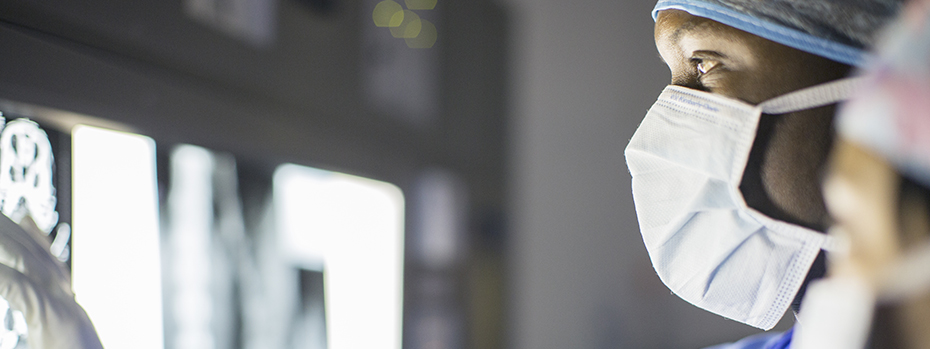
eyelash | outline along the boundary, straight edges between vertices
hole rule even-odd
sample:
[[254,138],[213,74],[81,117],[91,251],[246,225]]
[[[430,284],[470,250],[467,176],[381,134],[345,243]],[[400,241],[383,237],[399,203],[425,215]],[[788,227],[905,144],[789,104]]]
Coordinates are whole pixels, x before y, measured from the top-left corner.
[[[691,62],[695,69],[700,75],[704,75],[713,70],[719,65],[719,62],[711,60],[707,60],[699,58],[691,58]],[[709,68],[705,68],[705,63],[712,63]]]
[[707,70],[703,68],[703,62],[699,62],[697,65],[697,70],[702,74],[706,74],[707,72]]
[[691,60],[691,64],[698,73],[698,75],[702,75],[707,74],[707,69],[704,69],[703,62],[704,64],[704,60],[699,58],[692,58]]

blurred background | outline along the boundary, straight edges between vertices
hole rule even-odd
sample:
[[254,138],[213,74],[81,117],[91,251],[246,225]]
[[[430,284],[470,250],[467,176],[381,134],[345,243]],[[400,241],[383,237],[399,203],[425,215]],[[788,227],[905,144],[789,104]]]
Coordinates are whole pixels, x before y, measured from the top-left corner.
[[127,1],[5,0],[0,5],[0,109],[7,120],[32,119],[47,133],[53,153],[58,225],[49,235],[58,258],[71,267],[74,290],[107,348],[693,348],[735,340],[759,331],[695,308],[668,292],[653,271],[638,231],[623,150],[637,125],[670,77],[653,44],[652,1],[457,0],[149,0]]

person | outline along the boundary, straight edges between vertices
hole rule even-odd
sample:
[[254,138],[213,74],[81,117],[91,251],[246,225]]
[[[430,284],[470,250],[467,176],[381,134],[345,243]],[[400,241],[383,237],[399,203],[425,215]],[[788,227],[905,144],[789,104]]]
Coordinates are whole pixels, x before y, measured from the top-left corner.
[[[701,308],[764,330],[772,329],[790,306],[797,311],[807,282],[824,274],[824,252],[837,249],[837,241],[825,233],[831,221],[820,190],[820,179],[833,142],[833,121],[837,103],[845,100],[860,82],[849,77],[855,67],[863,65],[880,28],[896,16],[902,5],[902,0],[868,0],[846,1],[822,0],[659,0],[654,10],[656,47],[672,74],[671,82],[647,114],[625,150],[640,229],[651,260],[660,278],[675,294]],[[782,335],[753,337],[729,346],[735,348],[788,346],[792,333]]]
[[809,295],[802,305],[795,348],[930,348],[930,333],[926,330],[930,319],[930,174],[930,64],[930,0],[913,0],[904,10],[900,19],[887,29],[879,46],[877,56],[864,71],[866,82],[840,110],[836,122],[838,139],[833,149],[823,186],[824,198],[834,222],[829,232],[843,241],[846,248],[829,256],[829,277],[811,284]]

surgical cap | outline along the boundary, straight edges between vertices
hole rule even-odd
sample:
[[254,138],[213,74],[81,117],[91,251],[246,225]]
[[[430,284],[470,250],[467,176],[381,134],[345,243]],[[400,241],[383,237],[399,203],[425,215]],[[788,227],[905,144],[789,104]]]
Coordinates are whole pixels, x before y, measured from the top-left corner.
[[860,66],[864,63],[866,51],[872,47],[880,29],[895,18],[905,0],[659,0],[652,13],[654,20],[659,11],[670,9],[683,10],[693,15],[710,19],[790,47],[846,64]]
[[930,188],[930,97],[930,24],[930,0],[924,0],[922,5],[916,2],[908,7],[907,13],[885,33],[878,48],[876,57],[864,71],[864,85],[847,103],[842,106],[837,119],[837,131],[840,137],[866,147],[887,160],[903,174]]

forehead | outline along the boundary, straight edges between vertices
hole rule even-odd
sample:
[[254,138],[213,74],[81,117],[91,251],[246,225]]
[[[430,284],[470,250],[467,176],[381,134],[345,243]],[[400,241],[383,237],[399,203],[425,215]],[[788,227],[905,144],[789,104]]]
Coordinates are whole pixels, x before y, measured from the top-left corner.
[[704,44],[718,42],[722,44],[731,44],[738,43],[756,46],[763,45],[766,40],[751,34],[706,18],[695,16],[681,10],[663,10],[657,14],[655,28],[655,40],[661,51],[662,46],[674,45],[678,46],[689,41],[700,40]]

